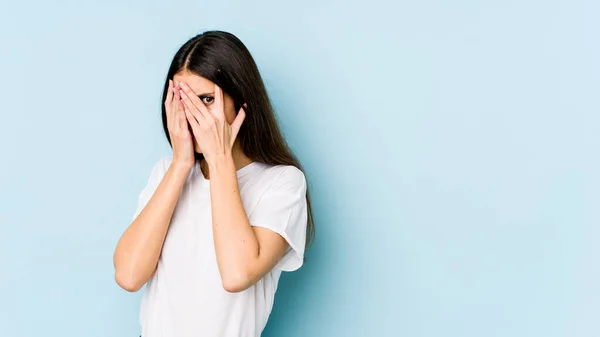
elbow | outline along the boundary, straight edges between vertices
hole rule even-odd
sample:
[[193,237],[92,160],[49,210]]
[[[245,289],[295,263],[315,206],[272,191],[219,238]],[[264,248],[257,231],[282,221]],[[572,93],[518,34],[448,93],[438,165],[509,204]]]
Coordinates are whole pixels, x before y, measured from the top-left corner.
[[249,288],[250,284],[243,282],[223,282],[223,286],[224,290],[230,293],[236,293],[241,292]]
[[227,275],[222,277],[222,283],[224,290],[230,293],[236,293],[241,292],[253,285],[250,277],[242,272],[234,273]]
[[129,292],[136,292],[142,288],[143,284],[134,278],[130,276],[126,276],[121,272],[117,270],[115,273],[115,280],[118,285],[123,289]]

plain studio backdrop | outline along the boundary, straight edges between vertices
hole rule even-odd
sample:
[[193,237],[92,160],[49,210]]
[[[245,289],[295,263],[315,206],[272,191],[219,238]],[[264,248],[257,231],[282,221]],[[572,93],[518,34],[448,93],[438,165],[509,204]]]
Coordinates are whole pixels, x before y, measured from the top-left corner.
[[144,187],[153,162],[171,153],[160,123],[161,90],[170,60],[181,43],[206,29],[232,31],[247,45],[259,66],[287,139],[305,167],[313,198],[317,227],[316,240],[302,269],[282,276],[272,314],[263,336],[552,337],[600,336],[600,289],[600,157],[600,7],[596,1],[373,1],[364,2],[200,1],[3,1],[0,11],[1,84],[0,183],[0,337],[43,336],[131,337],[139,334],[138,315],[141,293],[128,294],[114,282],[112,256],[117,240],[132,218],[139,190]]

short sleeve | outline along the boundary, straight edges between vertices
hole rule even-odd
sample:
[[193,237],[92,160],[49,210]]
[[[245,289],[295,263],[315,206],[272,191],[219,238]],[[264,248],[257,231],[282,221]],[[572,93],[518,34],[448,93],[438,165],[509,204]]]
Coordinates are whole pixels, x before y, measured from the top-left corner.
[[294,166],[287,166],[277,176],[259,199],[249,216],[249,220],[252,226],[257,226],[269,229],[281,235],[289,244],[288,249],[282,258],[274,267],[283,271],[294,271],[301,267],[303,263],[308,215],[307,211],[306,190],[306,181],[303,172]]
[[149,175],[145,186],[138,195],[138,199],[136,209],[133,215],[132,221],[136,219],[148,202],[154,193],[161,181],[168,167],[169,163],[169,157],[161,157],[153,166]]

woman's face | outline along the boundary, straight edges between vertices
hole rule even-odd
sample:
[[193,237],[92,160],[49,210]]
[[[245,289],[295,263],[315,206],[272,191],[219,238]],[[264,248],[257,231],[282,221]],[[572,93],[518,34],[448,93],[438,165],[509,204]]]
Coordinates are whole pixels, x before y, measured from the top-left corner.
[[[174,75],[173,80],[186,83],[191,89],[200,99],[211,113],[214,108],[215,97],[214,82],[185,70]],[[232,124],[236,116],[236,114],[233,99],[228,94],[223,91],[224,107],[224,113],[226,120],[229,124]],[[202,151],[195,138],[196,137],[192,137],[195,151],[198,153],[202,153]],[[190,130],[193,136],[193,132],[190,126]]]

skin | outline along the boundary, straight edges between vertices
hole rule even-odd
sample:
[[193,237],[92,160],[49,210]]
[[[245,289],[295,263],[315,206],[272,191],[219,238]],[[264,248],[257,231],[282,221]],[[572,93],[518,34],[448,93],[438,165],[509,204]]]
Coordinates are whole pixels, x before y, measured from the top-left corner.
[[206,160],[202,161],[200,166],[204,176],[211,180],[210,188],[213,234],[216,257],[223,287],[228,292],[243,291],[256,283],[282,258],[288,245],[284,238],[269,229],[251,226],[242,204],[236,171],[252,162],[244,153],[236,137],[245,117],[243,106],[236,116],[232,99],[210,80],[185,71],[174,75],[174,81],[169,83],[169,93],[164,103],[167,114],[167,123],[173,149],[173,160],[153,195],[135,220],[130,225],[119,240],[114,254],[115,278],[118,284],[127,291],[137,291],[151,278],[155,271],[172,215],[182,187],[194,163],[194,152],[203,153]]

